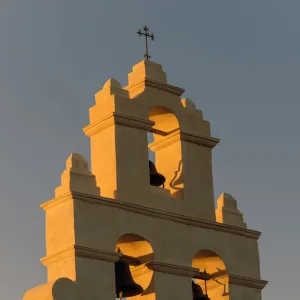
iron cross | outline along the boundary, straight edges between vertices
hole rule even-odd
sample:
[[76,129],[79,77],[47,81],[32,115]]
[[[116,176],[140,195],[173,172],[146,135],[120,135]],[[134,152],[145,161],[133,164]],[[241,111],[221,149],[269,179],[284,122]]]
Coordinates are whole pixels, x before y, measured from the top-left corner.
[[148,38],[151,38],[152,42],[155,38],[153,33],[150,34],[149,32],[149,28],[145,25],[143,29],[144,33],[140,28],[137,33],[140,36],[145,36],[146,44],[146,51],[144,55],[144,56],[148,61],[151,57],[148,52]]

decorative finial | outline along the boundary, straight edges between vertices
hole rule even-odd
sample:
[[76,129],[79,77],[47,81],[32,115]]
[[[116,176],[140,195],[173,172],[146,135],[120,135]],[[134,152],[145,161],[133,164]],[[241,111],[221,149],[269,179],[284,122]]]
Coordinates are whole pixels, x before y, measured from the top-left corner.
[[137,33],[140,36],[145,36],[146,44],[146,51],[144,55],[144,56],[148,61],[151,57],[148,52],[148,37],[151,38],[152,42],[155,38],[155,37],[153,33],[150,34],[149,32],[149,28],[145,25],[143,29],[144,33],[140,28]]

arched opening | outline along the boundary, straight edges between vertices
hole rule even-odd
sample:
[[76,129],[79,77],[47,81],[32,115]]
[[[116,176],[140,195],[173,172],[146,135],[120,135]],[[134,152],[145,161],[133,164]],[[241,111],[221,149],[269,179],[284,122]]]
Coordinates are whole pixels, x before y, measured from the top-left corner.
[[[170,191],[171,197],[182,199],[183,197],[183,189],[184,185],[183,182],[182,153],[180,135],[180,126],[177,118],[171,110],[165,107],[153,107],[149,113],[149,119],[154,122],[151,132],[153,135],[153,142],[149,143],[148,147],[153,153],[155,164],[158,172],[162,174],[165,178],[164,188]],[[148,134],[148,143],[150,139]]]
[[[141,292],[135,295],[125,297],[132,299],[138,299],[144,295],[154,294],[154,289],[152,280],[153,278],[153,271],[147,268],[147,263],[151,262],[154,258],[154,254],[153,249],[151,245],[147,240],[140,236],[132,233],[128,233],[121,236],[116,244],[116,251],[122,254],[120,261],[124,263],[121,265],[121,269],[123,268],[123,274],[116,274],[116,290],[125,289],[131,289],[131,286],[138,291],[139,288],[133,285],[141,286]],[[118,283],[123,287],[117,287]],[[116,296],[120,298],[120,293]],[[118,272],[117,267],[115,272]]]
[[149,119],[155,123],[153,127],[154,139],[156,142],[160,140],[164,139],[164,137],[169,135],[179,129],[179,123],[176,117],[173,112],[169,109],[165,107],[160,106],[158,107],[153,107],[150,111],[149,115]]
[[[194,283],[199,286],[203,294],[207,296],[210,300],[229,300],[228,282],[229,283],[225,264],[221,257],[213,251],[205,249],[198,251],[192,260],[192,267],[200,270],[200,274],[204,275],[203,278],[193,278]],[[205,281],[205,274],[207,279]]]

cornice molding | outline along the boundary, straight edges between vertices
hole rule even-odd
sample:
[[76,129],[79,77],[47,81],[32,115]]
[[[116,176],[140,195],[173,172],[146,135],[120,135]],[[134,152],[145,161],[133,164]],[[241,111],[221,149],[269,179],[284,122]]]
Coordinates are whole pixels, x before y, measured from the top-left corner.
[[201,219],[197,218],[173,213],[165,211],[130,203],[114,199],[106,198],[98,196],[84,194],[76,192],[71,192],[61,196],[53,199],[41,204],[41,208],[46,211],[51,208],[64,202],[70,200],[78,200],[94,204],[117,208],[139,214],[145,215],[178,223],[181,223],[190,226],[204,228],[211,230],[219,231],[229,233],[246,237],[251,238],[256,240],[260,237],[261,233],[257,231],[251,230],[230,225]]
[[[149,148],[154,152],[164,148],[178,141],[184,141],[190,143],[195,144],[209,148],[214,148],[220,140],[216,138],[207,136],[198,135],[194,133],[186,132],[182,131],[181,132],[179,128],[177,130],[170,134],[165,134],[163,138],[156,142],[150,143]],[[151,131],[155,133],[155,129]]]
[[[260,279],[256,279],[242,276],[230,273],[228,273],[225,269],[223,273],[222,271],[221,274],[217,275],[212,274],[212,277],[207,281],[207,285],[209,286],[213,284],[218,284],[225,285],[229,284],[230,285],[235,285],[240,286],[261,290],[266,286],[268,282]],[[203,282],[199,282],[197,283],[204,287],[204,281]],[[230,291],[230,286],[229,288],[229,293]]]
[[61,250],[50,254],[46,256],[41,258],[40,261],[44,266],[48,267],[48,266],[61,260],[67,259],[71,257],[74,257],[75,251],[74,252],[74,247],[73,245],[62,249]]
[[203,146],[209,148],[214,148],[220,141],[220,139],[212,137],[207,136],[203,136],[188,132],[182,132],[180,133],[181,137],[181,140],[184,141],[195,144]]
[[134,91],[132,90],[148,87],[154,88],[165,91],[169,93],[174,94],[178,96],[180,96],[184,93],[185,89],[181,88],[171,85],[157,81],[152,79],[144,78],[144,79],[132,85],[123,88],[129,91]]
[[43,266],[48,266],[58,261],[66,259],[72,257],[81,257],[110,262],[114,263],[115,262],[119,260],[123,255],[120,253],[109,251],[105,251],[97,249],[82,246],[76,245],[72,245],[67,247],[66,247],[61,250],[41,258],[41,263],[45,265]]
[[116,112],[113,112],[84,127],[83,130],[86,135],[90,137],[106,129],[113,125],[117,125],[129,127],[138,129],[159,134],[165,137],[157,142],[153,142],[150,147],[155,151],[165,147],[179,140],[203,146],[209,148],[214,148],[220,140],[216,138],[208,136],[204,136],[197,134],[189,132],[181,131],[178,127],[178,129],[171,133],[163,132],[154,128],[155,122],[148,120]]
[[166,273],[174,275],[189,277],[191,278],[195,276],[199,271],[199,270],[195,268],[182,266],[171,264],[155,261],[153,261],[146,264],[146,265],[148,268],[149,269],[157,272]]
[[83,130],[86,135],[90,137],[100,132],[113,125],[119,125],[123,126],[130,127],[147,131],[151,131],[152,126],[154,125],[154,121],[147,120],[140,118],[115,112],[113,112],[103,117],[99,120],[92,123],[84,127]]
[[[174,275],[183,276],[193,278],[199,278],[203,280],[205,279],[204,273],[199,271],[199,269],[195,268],[176,265],[154,261],[147,264],[147,267],[152,270],[157,272],[166,273]],[[225,271],[220,276],[216,276],[207,274],[206,277],[208,281],[216,281],[225,278],[229,278],[229,284],[234,285],[243,286],[257,289],[261,290],[265,287],[268,282],[263,280],[246,277],[241,276],[234,274],[230,274]]]
[[[140,263],[139,258],[129,257],[117,252],[107,251],[76,245],[72,245],[67,247],[66,247],[61,250],[43,257],[40,261],[47,267],[56,262],[73,257],[80,257],[104,261],[114,263],[119,260],[123,260],[131,265],[139,265]],[[204,273],[199,270],[200,269],[155,261],[153,261],[146,264],[147,268],[156,272],[158,272],[187,277],[204,279]],[[218,275],[211,275],[207,274],[207,280],[210,282],[226,278],[229,278],[229,284],[248,287],[262,290],[268,282],[263,280],[245,277],[234,274],[230,274],[225,271]]]
[[250,278],[237,275],[233,274],[229,274],[229,282],[231,285],[235,285],[248,287],[253,288],[260,290],[262,290],[268,283],[268,281],[257,279]]

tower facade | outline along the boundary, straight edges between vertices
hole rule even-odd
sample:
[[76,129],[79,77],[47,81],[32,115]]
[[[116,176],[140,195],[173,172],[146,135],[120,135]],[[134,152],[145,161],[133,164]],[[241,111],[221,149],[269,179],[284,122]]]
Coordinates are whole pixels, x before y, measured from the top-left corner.
[[[212,150],[220,140],[211,136],[209,123],[190,99],[181,97],[184,90],[169,84],[161,65],[150,61],[143,61],[135,65],[128,77],[128,85],[124,87],[115,79],[109,79],[95,96],[95,105],[90,108],[90,124],[82,129],[91,140],[91,172],[86,161],[81,155],[73,153],[68,159],[61,180],[61,185],[55,191],[55,197],[41,205],[46,214],[46,256],[40,260],[47,268],[48,282],[25,292],[23,300],[88,300],[104,299],[112,300],[122,296],[118,291],[125,275],[120,277],[116,265],[120,263],[128,267],[131,283],[141,288],[139,292],[133,295],[131,299],[158,300],[206,299],[217,300],[259,300],[266,281],[261,280],[258,246],[259,232],[247,229],[242,213],[238,210],[236,200],[229,194],[224,193],[219,197],[216,209],[214,202],[212,168]],[[164,187],[150,186],[148,148],[155,152],[155,164],[157,169],[166,179]],[[153,134],[154,141],[148,145],[148,133]],[[196,295],[195,284],[203,295]]]

